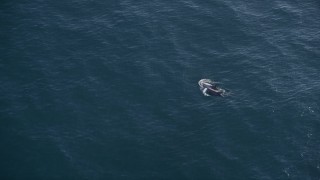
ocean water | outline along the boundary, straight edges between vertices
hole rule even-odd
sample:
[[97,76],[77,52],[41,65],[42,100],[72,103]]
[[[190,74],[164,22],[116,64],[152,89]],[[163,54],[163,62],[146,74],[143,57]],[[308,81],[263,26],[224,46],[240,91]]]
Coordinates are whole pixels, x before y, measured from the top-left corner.
[[[164,1],[146,0],[139,1],[127,0],[73,0],[65,1],[27,0],[13,1],[3,0],[0,6],[0,179],[7,179],[198,179],[320,179],[320,2],[315,0],[290,1],[286,0],[271,1],[191,0]],[[229,90],[230,94],[226,97],[204,97],[196,83],[203,78],[208,78],[222,83],[221,87]]]

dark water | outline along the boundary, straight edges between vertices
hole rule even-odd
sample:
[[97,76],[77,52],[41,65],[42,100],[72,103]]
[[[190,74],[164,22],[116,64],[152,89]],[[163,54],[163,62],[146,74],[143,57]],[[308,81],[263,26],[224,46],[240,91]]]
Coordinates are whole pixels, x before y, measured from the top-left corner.
[[[254,1],[208,0],[203,1],[181,0],[176,1],[90,0],[48,1],[42,0],[26,1],[4,1],[0,2],[0,93],[0,179],[320,179],[320,3],[316,0],[288,1]],[[231,94],[224,98],[202,96],[197,83],[200,78],[207,78],[222,82],[222,86],[230,90]]]

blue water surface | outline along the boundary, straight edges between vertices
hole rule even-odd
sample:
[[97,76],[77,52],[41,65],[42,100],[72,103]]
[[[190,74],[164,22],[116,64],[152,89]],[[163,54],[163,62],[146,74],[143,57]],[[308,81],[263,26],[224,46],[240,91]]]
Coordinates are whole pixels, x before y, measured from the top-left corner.
[[[19,1],[3,1],[0,5],[0,93],[0,179],[320,179],[320,173],[320,33],[320,3],[314,0],[290,1],[286,0],[272,1],[190,0],[166,1],[144,0],[140,1],[124,0],[120,1],[84,0],[54,1],[36,0],[32,1],[23,0]],[[203,77],[221,82],[221,86],[231,93],[226,97],[204,97],[196,83]]]

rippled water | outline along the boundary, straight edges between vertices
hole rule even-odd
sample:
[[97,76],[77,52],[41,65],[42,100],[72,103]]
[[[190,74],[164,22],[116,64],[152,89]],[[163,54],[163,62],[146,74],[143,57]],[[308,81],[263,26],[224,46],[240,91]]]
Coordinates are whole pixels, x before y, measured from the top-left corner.
[[[5,1],[0,4],[0,50],[1,54],[0,63],[0,130],[1,136],[0,154],[1,179],[320,179],[320,173],[320,70],[320,30],[320,3],[314,0],[294,1],[270,1],[260,2],[223,0],[207,1],[180,0],[176,1],[98,1],[83,0],[62,2],[38,0],[34,1]],[[203,78],[209,78],[219,82],[232,93],[224,98],[203,96],[196,82]]]

